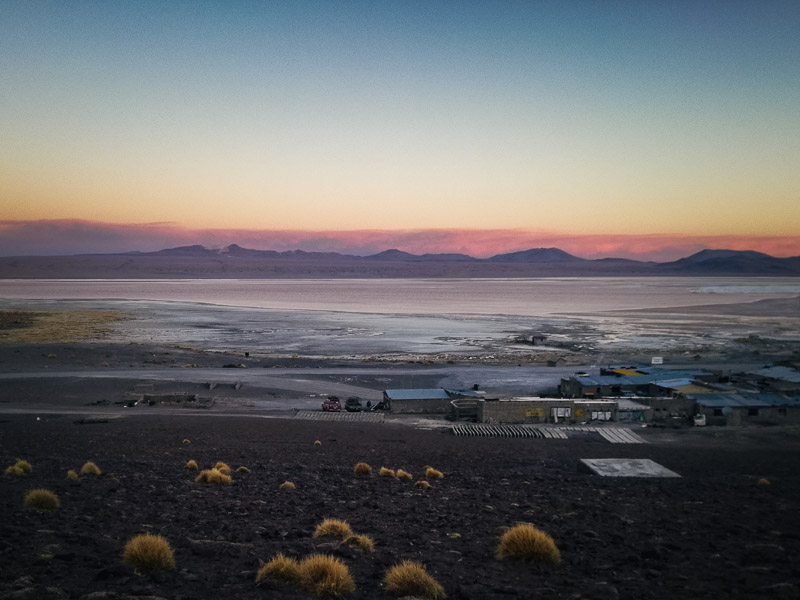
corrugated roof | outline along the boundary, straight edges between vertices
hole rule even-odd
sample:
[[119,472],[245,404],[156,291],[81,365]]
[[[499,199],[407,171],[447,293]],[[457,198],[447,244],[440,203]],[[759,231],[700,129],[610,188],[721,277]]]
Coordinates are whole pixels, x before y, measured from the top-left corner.
[[795,383],[800,383],[800,372],[792,368],[780,366],[774,367],[767,367],[751,372],[751,373],[762,377]]
[[765,393],[763,394],[693,394],[691,397],[701,406],[712,408],[737,407],[745,408],[768,407],[777,407],[781,406],[792,407],[800,407],[800,397],[791,397],[775,393]]
[[622,375],[642,375],[646,373],[632,369],[626,368],[620,368],[618,369],[613,369],[613,372]]
[[391,400],[414,400],[437,399],[449,399],[450,397],[445,389],[439,388],[432,389],[388,389],[384,392]]

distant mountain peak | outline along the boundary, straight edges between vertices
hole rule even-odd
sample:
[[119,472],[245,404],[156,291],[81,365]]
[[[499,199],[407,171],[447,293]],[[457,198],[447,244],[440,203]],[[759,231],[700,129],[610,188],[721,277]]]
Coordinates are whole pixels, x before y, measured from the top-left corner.
[[585,261],[586,259],[577,257],[557,248],[536,248],[517,252],[496,255],[488,259],[491,262],[516,263],[555,263],[576,262]]

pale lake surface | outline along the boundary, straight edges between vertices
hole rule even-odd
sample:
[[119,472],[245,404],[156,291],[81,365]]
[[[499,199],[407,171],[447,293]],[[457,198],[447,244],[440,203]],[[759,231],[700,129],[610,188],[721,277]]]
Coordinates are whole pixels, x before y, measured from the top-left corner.
[[800,294],[800,278],[662,278],[639,277],[635,278],[540,278],[518,279],[425,279],[213,280],[0,280],[0,299],[73,300],[148,300],[172,302],[190,302],[229,306],[291,310],[314,310],[388,314],[450,314],[543,316],[551,314],[580,313],[615,310],[746,302],[769,298],[781,298]]
[[131,318],[118,323],[106,341],[125,343],[175,344],[214,350],[245,350],[275,354],[352,358],[405,355],[446,360],[451,353],[480,359],[531,353],[531,347],[510,342],[516,335],[545,334],[554,351],[606,353],[705,352],[724,347],[734,338],[756,333],[790,341],[800,336],[797,319],[744,319],[719,316],[659,316],[615,315],[607,311],[735,303],[800,296],[800,278],[544,278],[532,279],[247,280],[0,280],[0,309],[49,310],[102,308],[126,311]]

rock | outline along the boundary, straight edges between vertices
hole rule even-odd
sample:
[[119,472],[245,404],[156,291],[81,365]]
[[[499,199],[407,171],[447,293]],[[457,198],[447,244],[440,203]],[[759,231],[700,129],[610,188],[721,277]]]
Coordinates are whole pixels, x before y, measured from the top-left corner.
[[783,582],[775,584],[763,588],[763,592],[770,597],[789,600],[800,597],[800,589],[794,584],[786,582]]

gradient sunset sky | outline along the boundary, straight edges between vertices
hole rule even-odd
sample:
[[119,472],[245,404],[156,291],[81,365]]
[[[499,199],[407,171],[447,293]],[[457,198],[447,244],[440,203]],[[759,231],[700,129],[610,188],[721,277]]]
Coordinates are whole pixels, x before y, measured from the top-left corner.
[[704,247],[752,248],[783,256],[800,254],[800,1],[668,1],[446,2],[428,1],[318,2],[47,2],[3,0],[0,4],[0,253],[8,255],[96,251],[147,250],[186,243],[367,252],[395,246],[410,252],[463,251],[478,255],[552,245],[585,256],[615,255],[668,258]]

